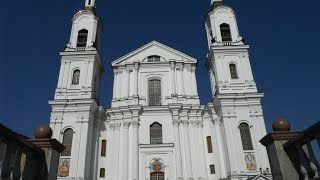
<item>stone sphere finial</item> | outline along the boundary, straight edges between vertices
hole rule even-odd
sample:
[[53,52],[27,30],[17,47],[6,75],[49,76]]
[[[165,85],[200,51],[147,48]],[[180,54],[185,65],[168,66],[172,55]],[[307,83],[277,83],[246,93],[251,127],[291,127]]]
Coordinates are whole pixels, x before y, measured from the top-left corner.
[[281,132],[290,131],[291,127],[290,123],[287,119],[283,118],[279,118],[275,120],[272,125],[273,131],[274,131],[277,132],[275,131]]
[[51,128],[47,125],[42,125],[38,126],[35,130],[34,135],[36,139],[51,139],[51,138],[53,134],[53,132]]

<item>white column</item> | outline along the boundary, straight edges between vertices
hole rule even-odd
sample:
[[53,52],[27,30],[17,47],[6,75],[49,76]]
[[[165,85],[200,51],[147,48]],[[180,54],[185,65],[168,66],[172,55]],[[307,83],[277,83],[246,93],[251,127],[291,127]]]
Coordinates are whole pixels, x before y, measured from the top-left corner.
[[[192,156],[191,157],[192,162],[193,166],[193,174],[195,178],[199,178],[202,177],[201,172],[201,168],[203,168],[201,162],[202,164],[201,159],[200,157],[202,152],[200,151],[199,150],[199,143],[197,127],[198,125],[198,121],[193,121],[189,122],[191,123],[189,134],[190,134],[190,147]],[[195,117],[191,117],[192,119]]]
[[130,87],[131,89],[130,84],[130,71],[128,68],[126,71],[126,85],[127,83],[126,91],[126,95],[124,96],[129,97],[130,91]]
[[108,154],[107,155],[107,169],[110,169],[110,171],[106,171],[107,173],[107,178],[112,179],[113,169],[114,151],[113,153],[114,145],[114,138],[115,128],[113,124],[110,124],[110,130],[108,134],[107,149]]
[[171,64],[170,63],[171,67],[171,72],[172,86],[172,94],[176,94],[176,86],[175,71],[175,66],[174,62],[170,62]]
[[174,126],[174,143],[175,151],[176,171],[176,175],[177,175],[176,179],[181,179],[183,178],[182,165],[181,148],[180,139],[180,135],[179,128],[180,122],[178,120],[174,120],[173,124]]
[[133,140],[132,157],[132,168],[133,168],[132,172],[132,176],[133,180],[139,180],[139,123],[138,121],[134,121],[133,123],[132,121],[133,133]]
[[113,157],[113,172],[112,179],[114,180],[118,180],[119,178],[119,151],[120,143],[119,145],[120,141],[120,131],[121,123],[116,123],[115,125],[114,123],[115,131],[114,136],[114,140]]
[[134,94],[134,81],[135,83],[134,79],[134,75],[133,71],[135,70],[130,70],[129,73],[129,89],[128,87],[129,91],[129,97],[132,97]]
[[195,71],[196,67],[193,66],[191,70],[192,76],[192,80],[193,90],[193,94],[194,96],[198,96],[198,93],[197,84]]
[[184,72],[186,69],[185,70],[183,65],[181,65],[180,74],[181,79],[180,77],[181,89],[181,95],[185,95],[184,79]]
[[[86,87],[90,87],[92,90],[93,86],[93,80],[94,82],[93,76],[94,66],[94,62],[90,60],[87,65],[88,69],[86,77],[87,77],[86,83]],[[81,79],[81,74],[80,76],[80,81]]]
[[181,84],[182,78],[180,71],[183,69],[180,68],[175,69],[177,70],[177,82],[176,80],[177,84],[177,94],[180,95],[182,94],[182,88]]
[[201,172],[202,178],[206,179],[208,178],[207,163],[205,154],[206,154],[205,148],[205,144],[203,140],[204,139],[203,132],[203,123],[204,122],[200,121],[198,123],[198,129],[197,129],[199,144],[198,143],[199,147],[200,157],[201,164],[200,169],[201,167]]
[[59,74],[59,78],[57,87],[58,89],[62,89],[63,77],[64,79],[65,65],[66,63],[61,61],[60,70]]
[[121,88],[122,75],[122,71],[120,70],[118,70],[117,77],[117,90],[116,95],[117,99],[120,99],[121,97],[121,90],[122,86]]
[[113,99],[116,99],[117,97],[117,83],[118,71],[116,70],[114,70],[114,78],[113,93]]
[[123,165],[122,172],[123,174],[122,179],[124,180],[128,180],[128,175],[129,163],[125,162],[130,158],[128,158],[129,154],[129,147],[128,138],[129,138],[128,134],[130,123],[128,122],[127,122],[123,123],[124,130],[123,133]]
[[191,156],[190,147],[189,133],[188,129],[189,127],[189,123],[186,119],[185,121],[182,121],[183,126],[182,130],[183,129],[184,145],[185,153],[185,157],[186,163],[185,161],[186,167],[186,175],[188,179],[193,179],[192,168]]
[[63,81],[62,86],[63,89],[67,89],[68,87],[69,80],[69,76],[72,75],[72,71],[71,73],[70,70],[71,63],[72,62],[69,61],[65,62],[65,68]]
[[135,63],[133,71],[133,74],[134,78],[133,76],[134,81],[133,86],[134,90],[133,91],[133,95],[136,96],[138,95],[138,72],[139,64],[137,63]]
[[226,168],[225,155],[223,148],[223,145],[221,133],[221,124],[219,120],[216,120],[214,125],[215,129],[215,133],[217,141],[216,143],[217,143],[218,156],[220,169],[220,174],[221,178],[227,178],[226,172]]
[[124,69],[122,73],[122,77],[121,86],[122,84],[121,93],[121,98],[125,98],[127,96],[128,86],[127,88],[128,82],[128,73],[127,69]]

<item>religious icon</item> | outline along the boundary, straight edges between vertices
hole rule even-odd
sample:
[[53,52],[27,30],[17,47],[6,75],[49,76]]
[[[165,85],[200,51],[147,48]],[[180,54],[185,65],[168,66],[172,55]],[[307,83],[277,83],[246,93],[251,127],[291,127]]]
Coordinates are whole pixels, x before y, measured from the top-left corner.
[[248,153],[245,155],[246,165],[247,170],[256,170],[257,168],[257,166],[254,153]]
[[164,165],[158,160],[156,160],[151,164],[150,169],[151,167],[150,171],[153,172],[163,172],[164,166],[163,168]]
[[154,165],[154,170],[155,172],[159,172],[161,168],[160,164],[159,164],[157,160]]
[[59,164],[58,175],[60,177],[65,177],[69,176],[70,160],[71,159],[61,159]]

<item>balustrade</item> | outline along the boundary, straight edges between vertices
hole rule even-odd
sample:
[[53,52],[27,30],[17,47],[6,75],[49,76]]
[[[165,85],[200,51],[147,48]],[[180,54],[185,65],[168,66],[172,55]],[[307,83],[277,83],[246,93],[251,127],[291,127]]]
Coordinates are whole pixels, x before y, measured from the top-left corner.
[[[32,140],[24,136],[19,134],[12,131],[0,123],[0,180],[17,180],[21,179],[44,180],[53,180],[55,176],[50,176],[51,178],[48,177],[49,173],[53,174],[57,173],[58,164],[54,164],[57,159],[52,159],[52,157],[45,157],[54,152],[61,153],[64,148],[59,142],[55,140],[50,137],[45,137],[45,139],[40,139]],[[50,167],[55,171],[52,172],[47,168]],[[59,158],[59,156],[55,156],[55,158]],[[56,168],[52,167],[56,166]]]
[[[300,175],[302,179],[306,180],[319,179],[320,169],[320,165],[316,156],[319,158],[320,153],[316,151],[312,145],[313,142],[318,143],[319,147],[320,146],[319,142],[320,122],[318,122],[312,126],[301,133],[300,134],[300,135],[284,144],[284,148],[287,153],[288,153],[293,165],[294,165],[296,169]],[[298,157],[294,157],[297,156],[296,152],[297,154],[298,152]]]

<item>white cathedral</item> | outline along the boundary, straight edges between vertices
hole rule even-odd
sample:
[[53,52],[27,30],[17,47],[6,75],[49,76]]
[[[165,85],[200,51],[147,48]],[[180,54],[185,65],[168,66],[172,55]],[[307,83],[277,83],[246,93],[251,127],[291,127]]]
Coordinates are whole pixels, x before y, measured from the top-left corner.
[[205,24],[207,33],[208,49],[206,65],[210,79],[212,93],[214,100],[205,105],[200,104],[197,88],[196,71],[197,59],[158,42],[153,41],[111,62],[114,75],[113,94],[111,108],[104,108],[99,105],[99,89],[101,76],[104,71],[103,62],[100,57],[101,45],[102,22],[96,15],[95,0],[86,0],[85,8],[74,14],[70,39],[64,51],[60,53],[61,63],[59,77],[54,99],[48,102],[52,108],[50,125],[53,130],[53,137],[59,140],[66,148],[61,155],[58,171],[58,180],[201,180],[218,180],[271,179],[260,174],[270,174],[270,168],[266,148],[258,142],[266,133],[261,102],[264,94],[258,92],[253,76],[248,55],[249,45],[245,44],[239,33],[235,12],[231,7],[226,5],[220,0],[211,0],[212,7],[207,17]]

